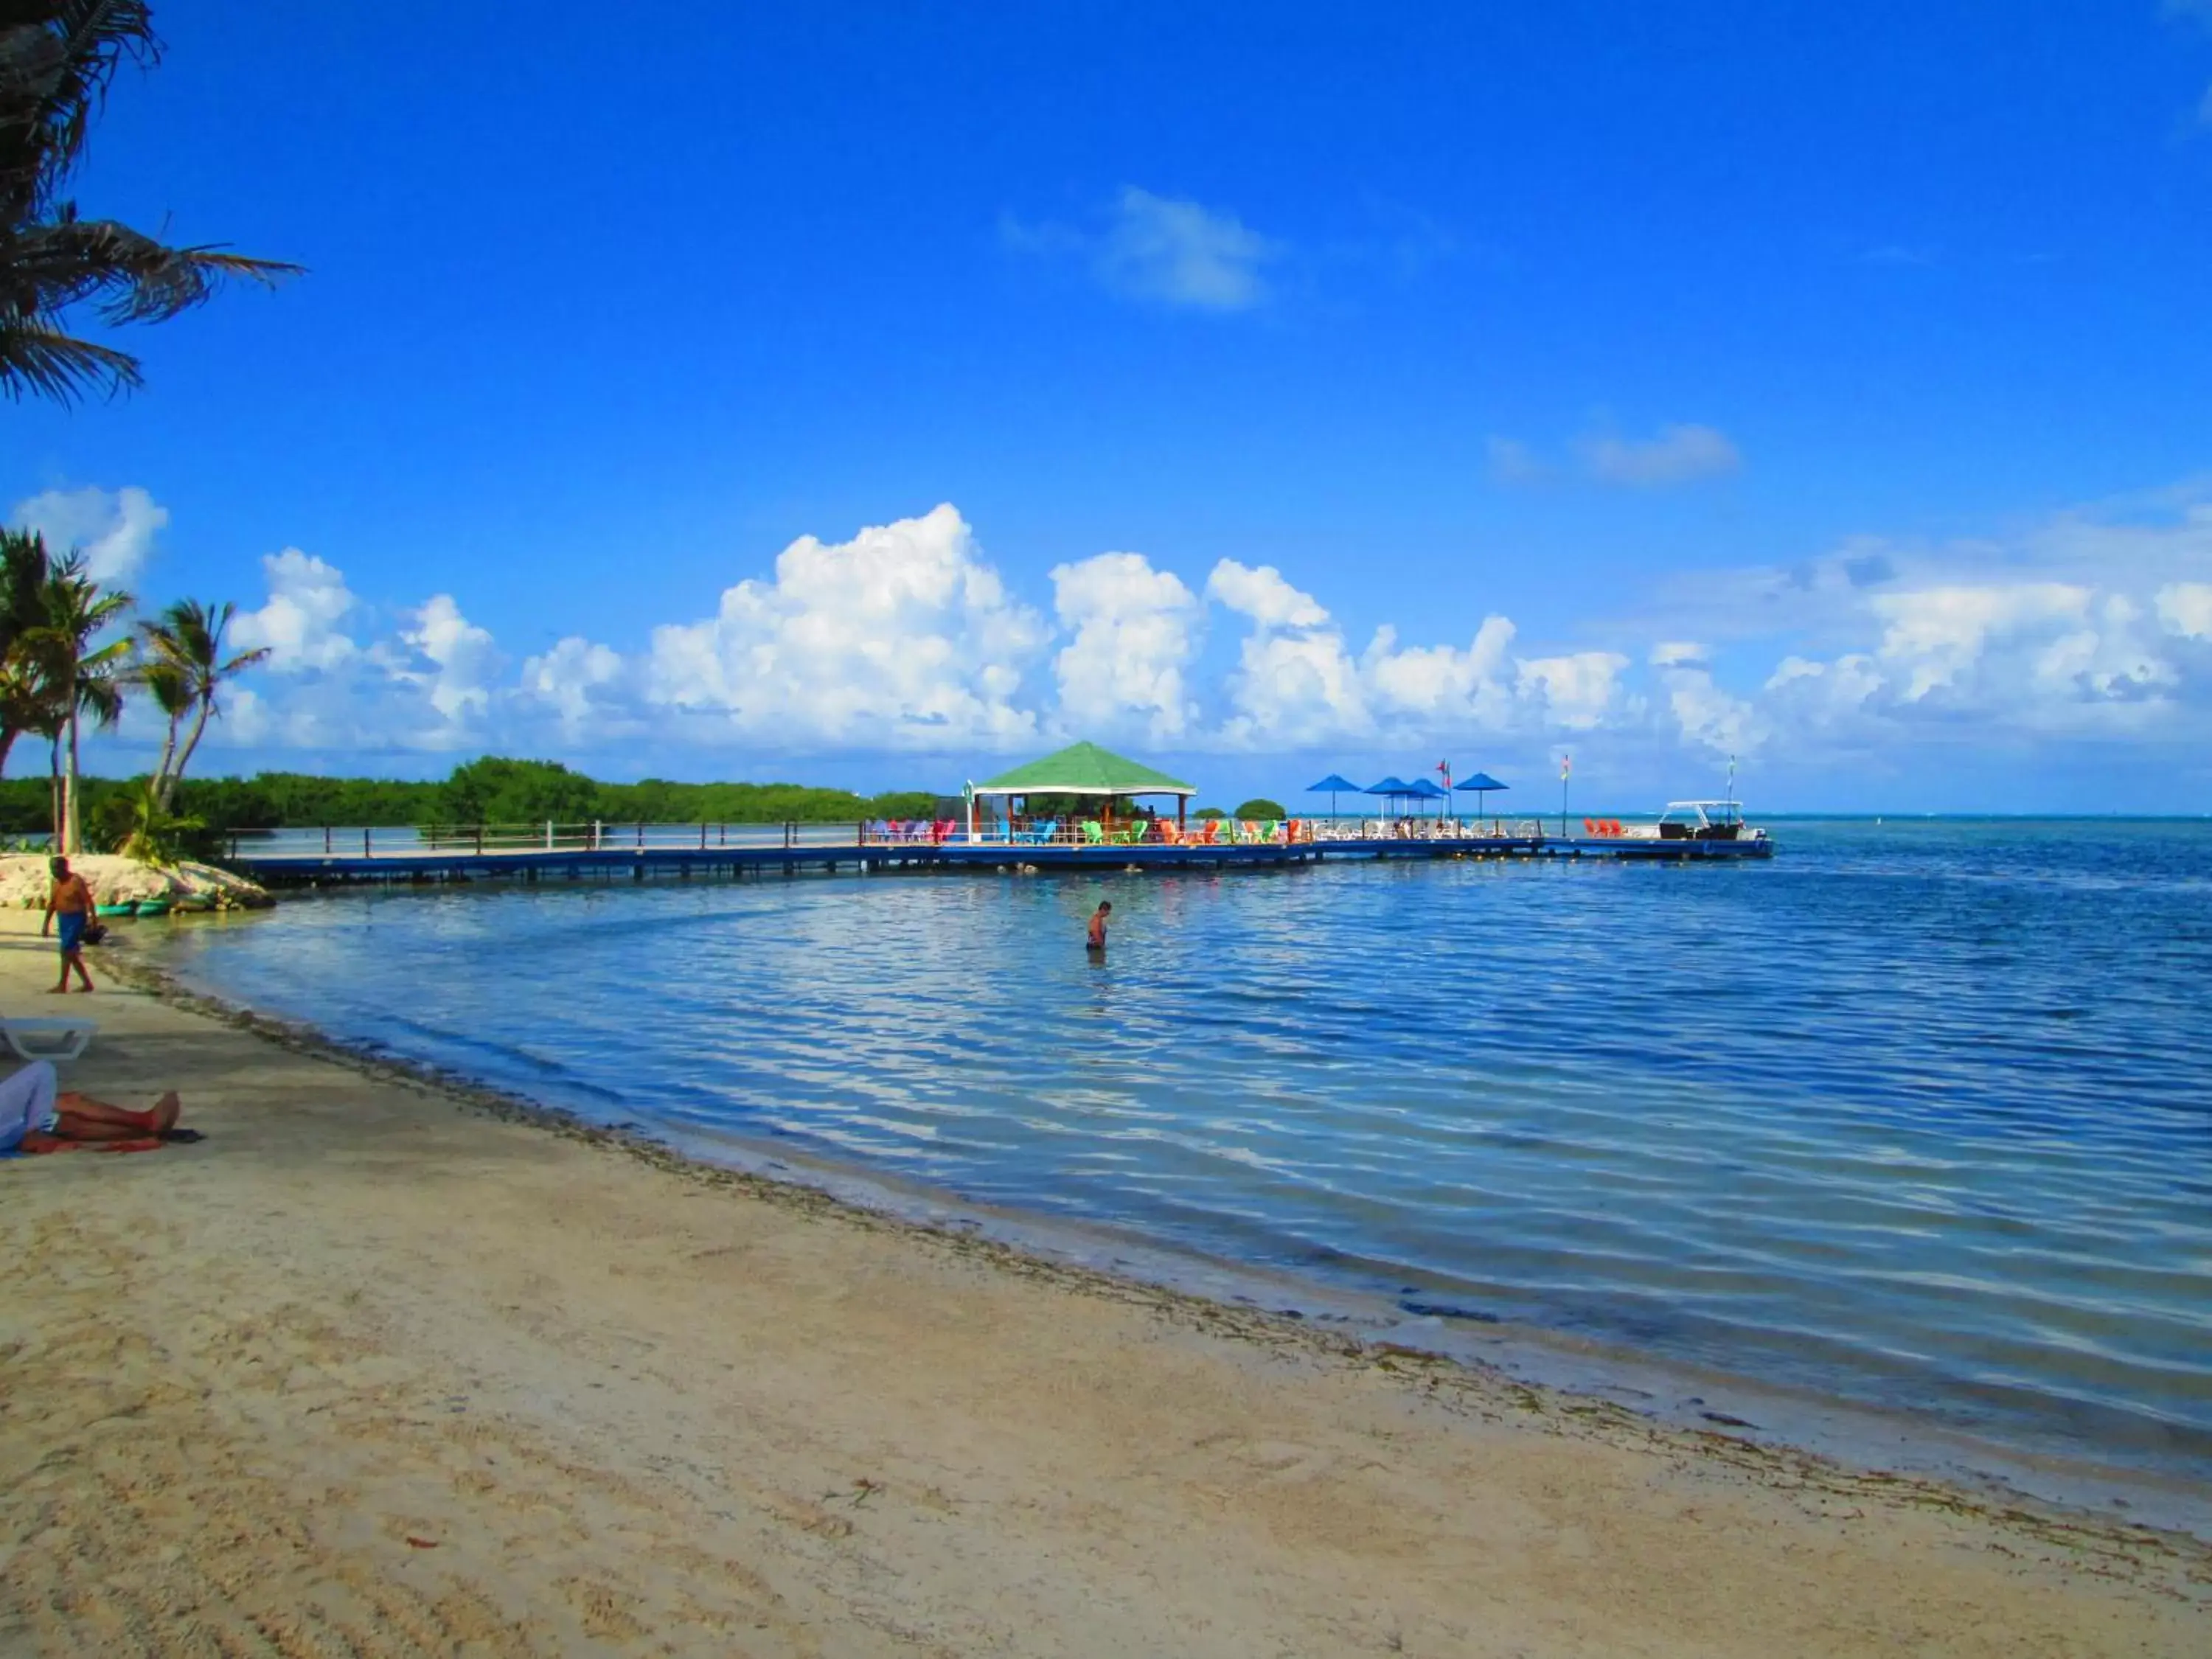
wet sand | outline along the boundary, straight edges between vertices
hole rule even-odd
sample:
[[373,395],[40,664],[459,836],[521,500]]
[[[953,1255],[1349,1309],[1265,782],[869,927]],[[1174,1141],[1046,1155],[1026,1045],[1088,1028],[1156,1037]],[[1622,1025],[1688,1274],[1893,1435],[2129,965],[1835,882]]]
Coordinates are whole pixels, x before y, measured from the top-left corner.
[[[2179,1655],[2202,1652],[2212,1601],[2212,1551],[2167,1535],[2021,1509],[1700,1433],[1285,1322],[1084,1273],[578,1131],[517,1121],[479,1102],[119,988],[94,953],[100,1034],[64,1083],[134,1107],[174,1086],[206,1141],[145,1154],[0,1161],[0,1651],[66,1654],[1436,1655]],[[0,927],[0,1012],[50,1016],[52,957],[20,912]]]

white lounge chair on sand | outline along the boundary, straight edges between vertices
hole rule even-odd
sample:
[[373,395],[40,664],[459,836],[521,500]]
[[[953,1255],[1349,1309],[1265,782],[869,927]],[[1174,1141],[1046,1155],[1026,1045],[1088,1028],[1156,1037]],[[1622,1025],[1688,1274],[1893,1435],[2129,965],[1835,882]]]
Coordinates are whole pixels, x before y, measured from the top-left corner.
[[0,1035],[12,1050],[25,1060],[70,1061],[81,1056],[97,1029],[96,1022],[89,1018],[0,1018]]

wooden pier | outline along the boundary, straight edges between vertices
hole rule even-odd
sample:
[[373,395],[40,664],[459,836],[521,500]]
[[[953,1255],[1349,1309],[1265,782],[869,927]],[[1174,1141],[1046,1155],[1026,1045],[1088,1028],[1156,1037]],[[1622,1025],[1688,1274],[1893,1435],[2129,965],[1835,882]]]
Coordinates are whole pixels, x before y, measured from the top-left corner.
[[876,870],[1086,871],[1269,868],[1352,860],[1510,859],[1674,862],[1728,861],[1771,857],[1771,841],[1553,836],[1524,825],[1519,833],[1328,837],[1255,842],[1093,844],[993,840],[889,838],[857,825],[758,825],[544,827],[544,833],[508,830],[287,831],[231,837],[228,862],[266,886],[291,887],[370,882],[414,883],[738,878],[780,873]]

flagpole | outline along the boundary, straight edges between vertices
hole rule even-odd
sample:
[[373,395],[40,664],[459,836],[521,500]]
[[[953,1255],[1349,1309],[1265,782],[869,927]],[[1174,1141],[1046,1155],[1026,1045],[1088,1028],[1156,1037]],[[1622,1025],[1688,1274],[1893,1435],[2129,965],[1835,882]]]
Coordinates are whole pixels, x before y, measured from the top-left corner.
[[1561,775],[1562,793],[1561,830],[1562,839],[1568,839],[1568,792],[1571,770],[1571,755],[1563,754]]

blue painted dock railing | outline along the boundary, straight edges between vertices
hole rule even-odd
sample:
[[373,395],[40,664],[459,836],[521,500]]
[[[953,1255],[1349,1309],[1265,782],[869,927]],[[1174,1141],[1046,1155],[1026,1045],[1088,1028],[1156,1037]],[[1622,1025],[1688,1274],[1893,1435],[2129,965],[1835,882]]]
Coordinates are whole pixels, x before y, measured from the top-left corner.
[[978,826],[945,821],[746,824],[565,824],[319,828],[237,832],[227,837],[227,861],[265,883],[301,884],[362,880],[541,879],[549,875],[736,874],[810,868],[984,867],[1089,868],[1303,864],[1329,858],[1553,857],[1679,860],[1766,858],[1774,849],[1763,836],[1738,842],[1662,840],[1654,827],[1609,836],[1551,836],[1536,820],[1296,820],[1283,823],[1221,820],[1209,825],[1058,823]]

